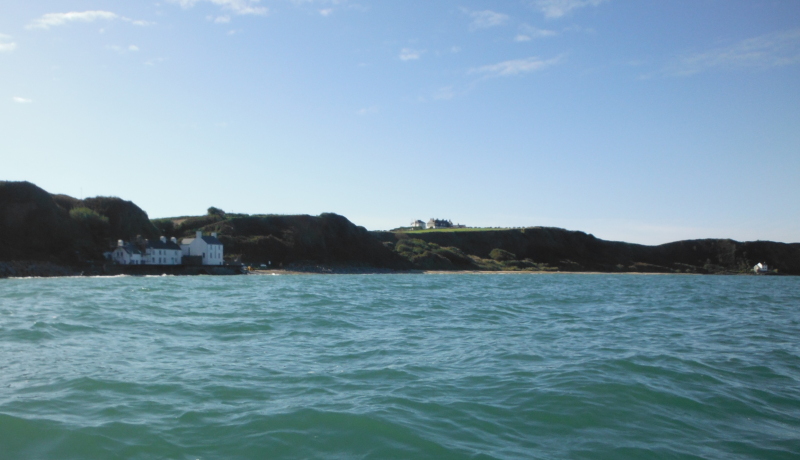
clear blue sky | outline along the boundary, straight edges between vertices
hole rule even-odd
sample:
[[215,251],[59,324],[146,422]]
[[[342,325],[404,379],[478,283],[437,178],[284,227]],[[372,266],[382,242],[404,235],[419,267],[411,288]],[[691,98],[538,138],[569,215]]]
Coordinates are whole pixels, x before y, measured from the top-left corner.
[[0,180],[29,180],[49,191],[77,196],[118,196],[135,202],[153,217],[202,214],[210,206],[243,213],[316,214],[335,211],[372,230],[407,225],[412,219],[445,218],[472,226],[555,226],[586,231],[601,238],[655,244],[687,238],[724,237],[800,242],[800,1],[718,0],[511,0],[507,1],[191,0],[122,2],[106,0],[5,0],[0,8]]

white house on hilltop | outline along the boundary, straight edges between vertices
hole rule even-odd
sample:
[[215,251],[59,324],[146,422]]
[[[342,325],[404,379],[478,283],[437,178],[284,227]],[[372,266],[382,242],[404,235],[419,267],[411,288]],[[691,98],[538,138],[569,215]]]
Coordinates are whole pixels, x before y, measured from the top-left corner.
[[421,220],[415,220],[410,225],[412,229],[419,229],[421,230],[426,228],[426,223]]
[[448,228],[454,227],[452,221],[448,220],[431,218],[427,224],[427,228],[431,229]]
[[209,236],[203,236],[201,231],[196,231],[196,238],[185,238],[181,240],[180,248],[183,256],[202,256],[202,265],[223,265],[223,245],[217,238],[217,234],[213,233]]
[[158,241],[147,241],[145,260],[148,265],[181,265],[182,261],[182,249],[177,243],[177,239],[174,237],[169,241],[162,235]]

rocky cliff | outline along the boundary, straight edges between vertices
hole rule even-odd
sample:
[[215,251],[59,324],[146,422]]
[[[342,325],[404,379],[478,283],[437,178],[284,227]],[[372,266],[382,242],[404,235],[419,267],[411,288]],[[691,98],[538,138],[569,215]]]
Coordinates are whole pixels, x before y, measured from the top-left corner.
[[145,238],[156,238],[159,232],[150,221],[146,213],[133,203],[114,197],[99,197],[80,200],[64,195],[53,195],[31,183],[0,181],[0,261],[19,260],[33,260],[57,262],[67,264],[77,264],[100,260],[103,254],[116,239],[131,239],[139,235]]

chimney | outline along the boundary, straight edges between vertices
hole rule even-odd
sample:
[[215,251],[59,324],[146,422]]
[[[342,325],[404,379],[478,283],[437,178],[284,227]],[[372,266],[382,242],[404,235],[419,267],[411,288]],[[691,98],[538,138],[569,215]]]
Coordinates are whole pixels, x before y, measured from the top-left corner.
[[175,237],[173,237],[169,240],[171,240],[171,242],[177,244],[177,238]]
[[217,233],[216,232],[212,232],[211,236],[215,238],[217,237]]
[[161,236],[160,239],[160,240],[162,243],[166,243],[166,238],[165,236]]
[[196,231],[196,238],[200,239],[202,236],[202,231]]
[[120,247],[124,246],[124,243],[122,239],[120,239],[119,241],[118,239],[117,246]]

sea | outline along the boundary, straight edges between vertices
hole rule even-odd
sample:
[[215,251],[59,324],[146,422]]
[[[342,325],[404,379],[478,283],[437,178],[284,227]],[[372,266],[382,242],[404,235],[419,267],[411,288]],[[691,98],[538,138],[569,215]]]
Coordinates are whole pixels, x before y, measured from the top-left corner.
[[800,459],[800,277],[745,276],[554,274],[382,274],[378,275],[310,275],[103,277],[0,279],[0,459]]

